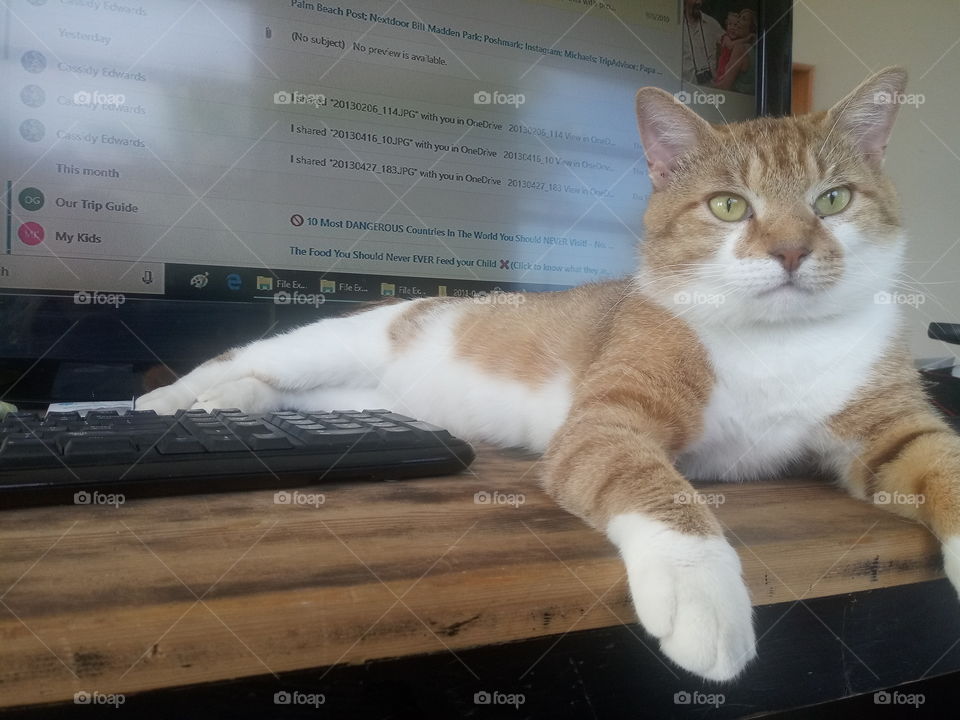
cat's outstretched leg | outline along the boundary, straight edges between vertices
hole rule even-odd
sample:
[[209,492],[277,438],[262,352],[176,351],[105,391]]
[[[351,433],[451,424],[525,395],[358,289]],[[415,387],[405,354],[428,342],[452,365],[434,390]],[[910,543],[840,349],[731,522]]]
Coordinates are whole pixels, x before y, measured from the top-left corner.
[[614,384],[590,397],[591,384],[575,404],[566,425],[556,435],[546,456],[545,487],[558,503],[607,533],[622,555],[637,617],[646,630],[658,639],[665,655],[686,670],[711,680],[726,681],[739,674],[756,653],[751,603],[737,554],[724,537],[719,523],[672,464],[668,449],[692,429],[678,411],[675,418],[655,418],[642,407],[667,408],[645,398],[639,384],[621,379],[621,387]]
[[288,404],[292,395],[320,387],[376,388],[392,355],[390,332],[393,321],[416,300],[380,306],[355,315],[327,319],[235,349],[204,363],[171,385],[153,391],[139,398],[136,403],[137,409],[152,409],[163,414],[190,408],[238,407],[249,412],[261,412]]
[[838,473],[851,493],[895,513],[923,523],[942,541],[945,573],[960,594],[960,438],[932,409],[925,398],[918,375],[906,353],[902,352],[881,362],[869,386],[830,422],[825,463]]

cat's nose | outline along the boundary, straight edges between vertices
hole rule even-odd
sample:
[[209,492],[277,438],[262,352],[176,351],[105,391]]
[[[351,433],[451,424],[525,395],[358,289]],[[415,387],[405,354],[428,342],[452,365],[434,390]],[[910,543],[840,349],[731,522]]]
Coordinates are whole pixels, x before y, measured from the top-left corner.
[[796,271],[805,258],[810,255],[810,249],[802,247],[779,247],[771,250],[769,254],[781,264],[788,273],[792,273]]

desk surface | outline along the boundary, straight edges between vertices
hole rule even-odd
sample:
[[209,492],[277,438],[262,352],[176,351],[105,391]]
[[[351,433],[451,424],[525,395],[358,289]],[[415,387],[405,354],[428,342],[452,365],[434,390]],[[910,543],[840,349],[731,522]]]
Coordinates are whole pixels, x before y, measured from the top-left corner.
[[[622,565],[607,540],[558,508],[536,485],[536,457],[482,447],[471,470],[455,476],[388,483],[337,483],[300,489],[303,493],[323,492],[323,504],[276,504],[272,490],[130,501],[122,505],[35,508],[0,512],[0,646],[0,706],[67,700],[78,690],[121,693],[483,645],[633,622]],[[938,543],[921,527],[850,498],[824,481],[798,479],[745,485],[697,484],[702,493],[722,493],[724,503],[715,508],[741,558],[755,605],[762,605],[917,582],[941,577]],[[497,491],[499,502],[477,502],[474,494]]]

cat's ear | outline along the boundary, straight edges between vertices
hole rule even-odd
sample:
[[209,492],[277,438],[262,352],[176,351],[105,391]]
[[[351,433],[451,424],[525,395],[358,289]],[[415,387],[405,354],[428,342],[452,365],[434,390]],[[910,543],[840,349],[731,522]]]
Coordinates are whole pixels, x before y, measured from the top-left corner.
[[832,134],[840,133],[876,167],[881,166],[907,80],[907,71],[898,67],[888,67],[871,76],[828,111],[826,118],[827,127]]
[[636,96],[636,109],[639,131],[647,162],[651,181],[655,190],[663,189],[669,182],[676,169],[679,158],[694,148],[705,136],[713,132],[709,124],[672,95],[661,89],[653,87],[646,87],[639,90]]

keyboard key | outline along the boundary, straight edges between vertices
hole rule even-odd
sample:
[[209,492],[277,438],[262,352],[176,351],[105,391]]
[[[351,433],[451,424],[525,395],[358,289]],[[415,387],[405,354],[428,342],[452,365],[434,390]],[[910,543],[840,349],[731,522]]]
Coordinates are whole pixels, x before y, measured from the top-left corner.
[[59,453],[56,445],[45,444],[43,440],[30,435],[22,434],[8,435],[0,446],[0,462],[7,460],[34,458],[42,458],[46,456],[55,456]]
[[296,419],[304,419],[305,416],[298,412],[286,411],[275,412],[270,415],[271,421],[276,421]]
[[220,427],[224,426],[223,421],[218,418],[208,417],[188,418],[183,418],[181,421],[185,427],[209,427],[211,426]]
[[323,424],[310,421],[294,421],[289,423],[288,429],[292,432],[297,431],[312,431],[325,430],[328,428]]
[[309,447],[322,448],[342,447],[344,452],[349,448],[354,447],[360,448],[380,444],[381,440],[372,432],[368,430],[331,430],[326,429],[297,432],[291,432],[292,435]]
[[235,418],[226,419],[223,424],[233,427],[246,427],[254,425],[265,425],[266,423],[262,418],[243,415],[245,416],[238,416]]
[[270,433],[255,433],[245,438],[246,443],[251,450],[278,450],[287,449],[293,447],[289,439],[283,435]]
[[128,435],[131,441],[137,448],[141,452],[146,451],[156,445],[164,435],[163,431],[157,432],[135,432]]
[[279,428],[287,432],[294,433],[301,429],[323,429],[324,426],[312,420],[306,419],[291,420],[285,419],[277,419],[274,424]]
[[60,433],[68,432],[70,428],[66,425],[53,425],[43,424],[41,427],[41,432],[43,433],[43,437],[50,437]]
[[169,455],[191,453],[205,453],[206,450],[199,440],[193,437],[182,437],[171,434],[161,439],[158,443],[156,448],[159,453],[163,455]]
[[79,421],[81,418],[79,413],[75,411],[71,412],[48,412],[44,417],[44,424],[60,424],[73,421]]
[[31,428],[38,427],[42,422],[40,418],[32,413],[25,413],[19,412],[17,413],[9,413],[3,418],[2,427],[9,432],[18,432],[26,428]]
[[102,458],[119,459],[136,457],[136,449],[128,437],[122,436],[90,435],[79,433],[68,433],[60,436],[57,443],[61,446],[64,459],[79,459]]
[[385,421],[400,422],[406,423],[415,421],[416,419],[395,413],[384,413],[379,416]]
[[395,427],[379,427],[374,431],[384,437],[391,436],[394,438],[400,437],[414,444],[419,444],[424,438],[412,429],[404,427]]
[[118,410],[91,410],[86,413],[86,418],[88,422],[91,420],[103,418],[116,418],[121,416]]
[[244,444],[238,437],[231,435],[207,434],[199,440],[209,452],[247,451],[247,447]]
[[118,416],[111,417],[109,416],[97,416],[88,418],[84,421],[85,427],[100,430],[111,428],[122,423],[122,419]]
[[250,419],[241,421],[230,421],[227,426],[238,434],[247,434],[255,432],[269,432],[273,430],[265,422]]
[[408,426],[413,428],[431,433],[437,438],[441,440],[448,438],[452,438],[452,435],[446,430],[437,426],[421,421],[414,421],[406,423]]

